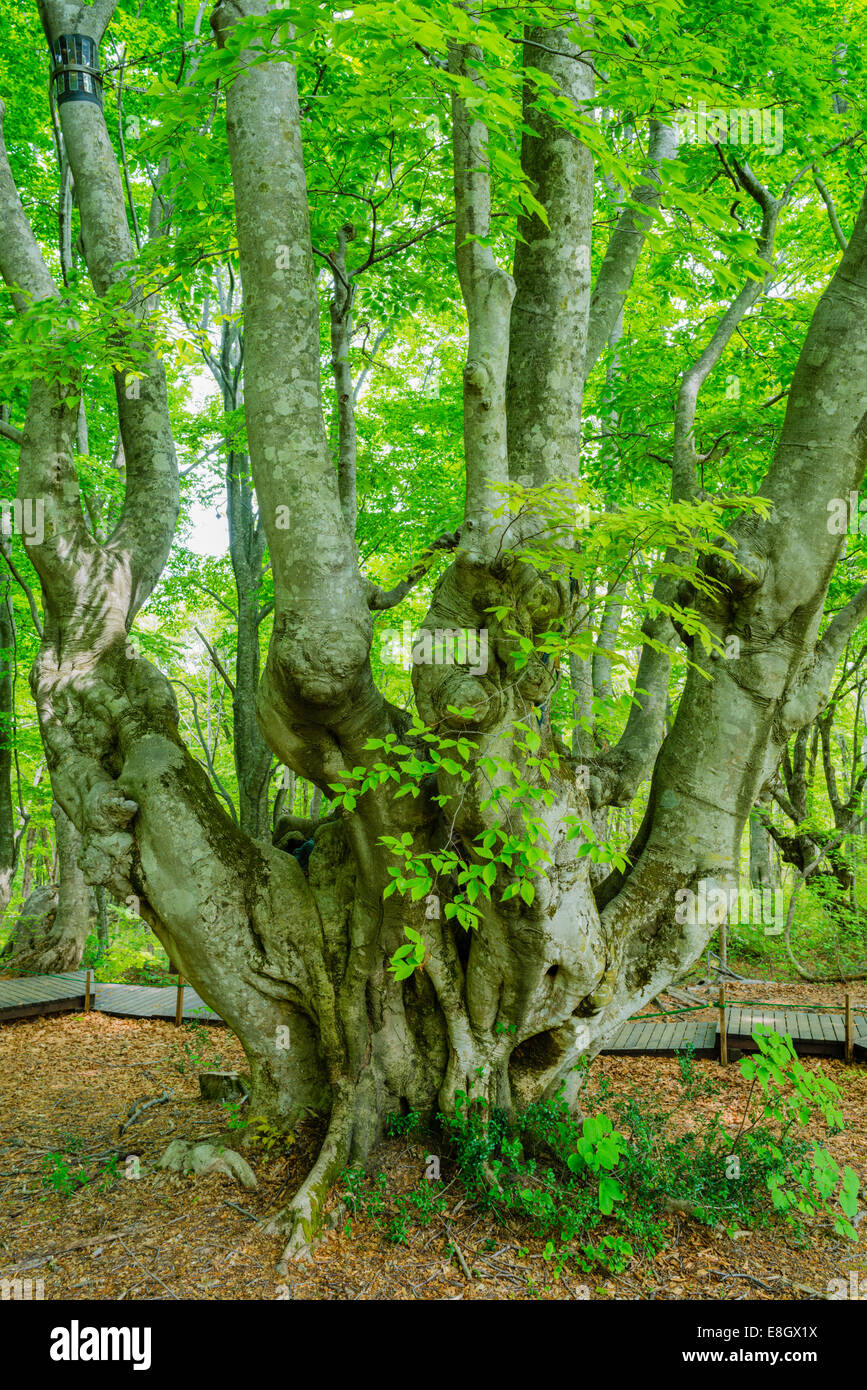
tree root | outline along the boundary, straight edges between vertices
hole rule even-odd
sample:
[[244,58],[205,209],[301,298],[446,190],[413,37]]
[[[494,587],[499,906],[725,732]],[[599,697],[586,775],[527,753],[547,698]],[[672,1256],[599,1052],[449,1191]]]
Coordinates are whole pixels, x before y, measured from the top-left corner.
[[[686,1199],[672,1197],[666,1194],[662,1199],[663,1210],[674,1215],[679,1215],[687,1217],[708,1228],[708,1222],[701,1212],[697,1205]],[[725,1234],[725,1226],[719,1222],[710,1227],[716,1235]]]
[[234,1150],[220,1147],[210,1143],[175,1140],[167,1148],[158,1164],[158,1168],[182,1173],[202,1175],[213,1172],[222,1173],[233,1178],[248,1191],[257,1188],[257,1180],[247,1161]]
[[273,1217],[266,1228],[267,1234],[277,1234],[288,1237],[276,1270],[286,1277],[291,1261],[309,1259],[323,1225],[323,1207],[332,1186],[348,1162],[354,1117],[353,1090],[349,1086],[343,1093],[336,1096],[326,1134],[314,1166],[291,1201]]

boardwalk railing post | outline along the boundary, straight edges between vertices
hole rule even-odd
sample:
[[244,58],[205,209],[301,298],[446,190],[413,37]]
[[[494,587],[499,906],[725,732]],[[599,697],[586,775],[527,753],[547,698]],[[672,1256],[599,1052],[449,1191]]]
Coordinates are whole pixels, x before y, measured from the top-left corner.
[[182,1021],[183,1009],[184,981],[183,977],[179,972],[178,977],[175,1020],[176,1026],[180,1026]]
[[86,1012],[91,1010],[91,972],[89,968],[86,972],[85,993],[85,1001],[84,1008]]
[[726,984],[721,980],[720,987],[719,1005],[720,1019],[719,1029],[720,1033],[720,1065],[725,1066],[728,1062],[727,1029],[726,1016]]
[[845,1036],[844,1059],[847,1063],[851,1063],[854,1059],[854,1035],[852,1001],[852,997],[850,993],[846,993],[845,998]]

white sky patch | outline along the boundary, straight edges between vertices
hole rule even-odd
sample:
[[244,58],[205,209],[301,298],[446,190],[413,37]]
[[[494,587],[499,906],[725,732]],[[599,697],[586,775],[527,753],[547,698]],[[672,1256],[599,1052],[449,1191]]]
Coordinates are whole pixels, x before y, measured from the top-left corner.
[[[180,539],[188,549],[200,555],[219,556],[227,554],[229,546],[228,525],[225,508],[225,489],[212,504],[204,505],[194,500],[189,507],[189,526],[184,528],[185,533]],[[188,381],[189,403],[193,410],[203,410],[208,399],[218,392],[211,374],[203,367],[197,366],[192,372]],[[211,465],[222,466],[222,455],[218,452],[211,455]],[[209,462],[199,463],[195,476],[209,468]]]
[[223,510],[217,516],[217,508],[194,503],[190,508],[190,529],[183,542],[188,549],[200,555],[219,556],[228,553],[229,540],[227,519]]

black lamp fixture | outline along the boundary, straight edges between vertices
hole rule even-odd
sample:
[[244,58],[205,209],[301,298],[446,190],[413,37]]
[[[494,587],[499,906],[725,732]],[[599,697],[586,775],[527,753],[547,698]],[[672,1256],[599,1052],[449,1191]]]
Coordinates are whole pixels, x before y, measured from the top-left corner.
[[90,101],[102,107],[103,97],[98,45],[89,37],[77,33],[57,36],[52,45],[54,64],[51,75],[56,85],[58,106],[70,101]]

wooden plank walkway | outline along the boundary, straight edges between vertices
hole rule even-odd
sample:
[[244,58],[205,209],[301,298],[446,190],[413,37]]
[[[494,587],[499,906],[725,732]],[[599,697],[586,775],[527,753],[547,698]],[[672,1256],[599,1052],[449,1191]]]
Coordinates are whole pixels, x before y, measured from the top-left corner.
[[[726,1009],[729,1054],[756,1050],[751,1033],[759,1023],[791,1036],[798,1054],[842,1056],[846,1029],[843,1014],[770,1006],[764,1008],[733,1004]],[[639,1017],[626,1021],[602,1053],[609,1055],[671,1055],[690,1045],[697,1056],[719,1056],[718,1019],[697,1021],[688,1013],[669,1018]],[[59,975],[0,980],[0,1022],[64,1011],[84,1011],[86,971],[81,970]],[[123,1017],[175,1019],[177,988],[104,983],[91,983],[91,1007],[100,1012]],[[184,985],[183,1020],[220,1023],[220,1016],[202,1000],[192,987]],[[867,1015],[855,1014],[855,1058],[867,1061]]]
[[626,1021],[609,1045],[602,1050],[604,1054],[640,1055],[650,1053],[672,1055],[677,1051],[691,1045],[697,1055],[714,1055],[717,1045],[717,1025],[714,1021],[698,1022],[682,1016],[669,1023],[655,1018],[644,1020],[640,1018]]
[[[177,992],[175,987],[154,987],[97,983],[94,987],[93,1007],[99,1011],[115,1015],[130,1017],[174,1019],[176,1015],[176,1002]],[[205,1003],[191,986],[185,985],[183,996],[183,1019],[210,1022],[221,1022],[219,1016]]]
[[[755,1051],[755,1043],[750,1034],[760,1023],[772,1027],[776,1032],[790,1034],[800,1055],[838,1055],[842,1053],[845,1039],[845,1023],[843,1014],[800,1009],[741,1007],[734,1005],[727,1012],[727,1028],[730,1045],[739,1051]],[[867,1030],[867,1018],[861,1026]],[[856,1023],[856,1037],[859,1031],[859,1023]]]
[[11,1020],[57,1012],[84,1009],[85,1003],[86,971],[81,970],[53,976],[37,976],[0,980],[0,1019]]
[[[85,1009],[86,970],[59,975],[22,977],[12,980],[0,980],[0,1022],[58,1012],[79,1012]],[[175,1019],[176,1014],[176,987],[153,987],[91,982],[91,1008],[109,1014],[131,1017]],[[183,999],[183,1019],[192,1021],[219,1022],[219,1017],[200,997],[192,987],[185,985]]]
[[[788,1033],[799,1055],[842,1056],[844,1048],[845,1025],[844,1014],[769,1006],[765,1008],[733,1004],[726,1009],[727,1038],[730,1054],[757,1050],[751,1033],[758,1025],[767,1025],[779,1033]],[[675,1016],[669,1021],[664,1018],[635,1018],[624,1023],[603,1053],[617,1055],[637,1055],[653,1053],[669,1056],[691,1044],[697,1056],[719,1056],[719,1021],[696,1021],[688,1014]],[[867,1017],[856,1013],[854,1047],[856,1059],[867,1058]]]

